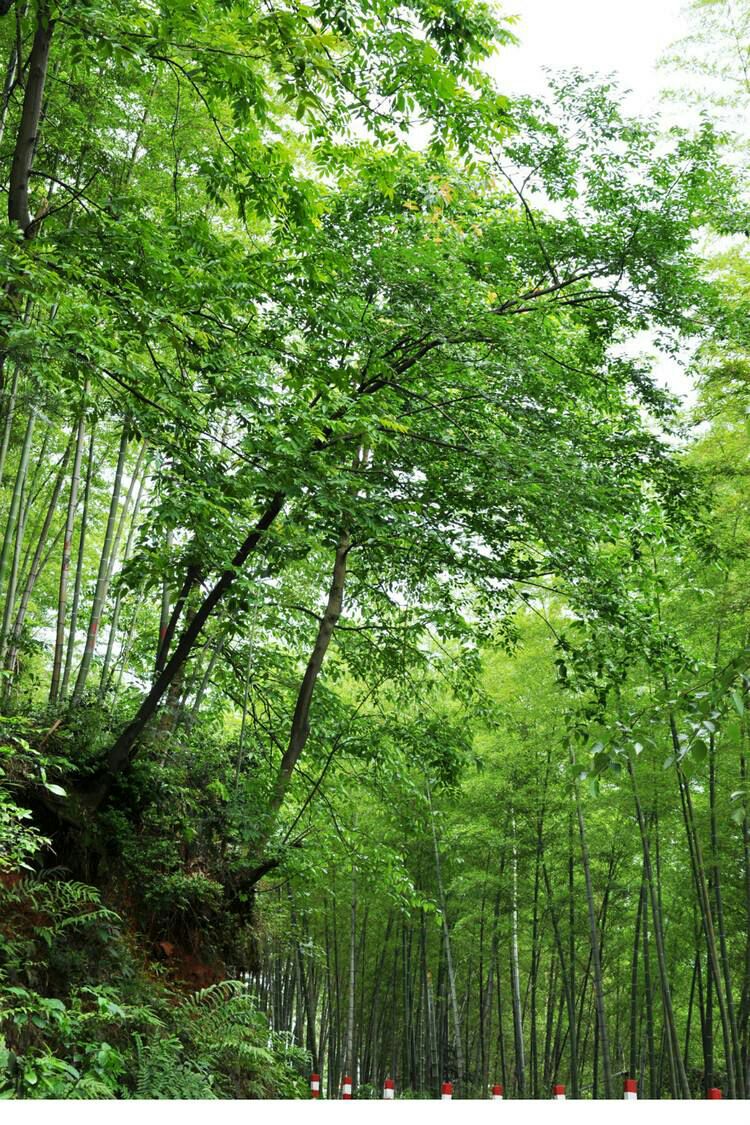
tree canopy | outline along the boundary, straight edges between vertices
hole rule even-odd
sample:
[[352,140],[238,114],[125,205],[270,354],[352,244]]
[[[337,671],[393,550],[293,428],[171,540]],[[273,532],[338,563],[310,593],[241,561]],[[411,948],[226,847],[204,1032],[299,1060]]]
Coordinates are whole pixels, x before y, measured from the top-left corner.
[[[741,146],[711,110],[684,129],[626,115],[616,83],[574,72],[551,79],[547,100],[504,96],[489,75],[488,60],[514,43],[512,20],[478,0],[291,4],[249,0],[122,7],[116,0],[66,7],[0,3],[0,156],[8,207],[0,238],[0,1089],[2,1097],[186,1098],[305,1097],[313,1070],[333,1098],[348,1074],[359,1097],[376,1096],[390,1074],[401,1094],[429,1098],[450,1078],[460,1097],[484,1097],[495,1082],[511,1097],[545,1097],[558,1081],[575,1097],[617,1097],[623,1074],[651,1097],[747,1096],[750,1086],[750,827],[747,785],[747,204]],[[661,383],[659,355],[688,364],[698,397],[690,413]],[[714,54],[736,65],[720,19],[709,24]]]

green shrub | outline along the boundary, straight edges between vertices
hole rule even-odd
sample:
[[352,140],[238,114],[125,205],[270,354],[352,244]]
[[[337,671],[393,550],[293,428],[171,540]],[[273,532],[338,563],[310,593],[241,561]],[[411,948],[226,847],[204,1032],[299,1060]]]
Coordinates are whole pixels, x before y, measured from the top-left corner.
[[204,1098],[306,1097],[309,1058],[283,1035],[272,1032],[245,983],[226,980],[188,996],[163,981],[158,966],[149,963],[119,917],[102,904],[97,890],[81,882],[28,876],[0,883],[0,1098]]

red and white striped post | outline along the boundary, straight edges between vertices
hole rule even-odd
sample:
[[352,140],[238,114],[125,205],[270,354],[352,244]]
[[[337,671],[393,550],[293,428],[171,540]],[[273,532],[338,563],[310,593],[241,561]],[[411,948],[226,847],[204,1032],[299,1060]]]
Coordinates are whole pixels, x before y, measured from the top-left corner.
[[723,1096],[721,1089],[713,1087],[715,1088],[709,1088],[707,1092],[707,1100],[721,1100]]
[[502,1085],[497,1084],[492,1086],[491,1100],[503,1100],[504,1093],[504,1089]]
[[320,1098],[320,1075],[317,1073],[312,1073],[310,1077],[310,1096],[313,1098]]
[[342,1080],[342,1100],[352,1100],[352,1080],[351,1076],[345,1075]]
[[638,1095],[637,1092],[637,1083],[636,1079],[626,1078],[624,1080],[624,1092],[623,1096],[624,1100],[637,1100]]
[[441,1100],[452,1100],[453,1092],[453,1087],[451,1082],[443,1082],[441,1089]]
[[555,1084],[553,1087],[553,1100],[566,1100],[566,1089],[565,1085],[559,1084]]
[[383,1100],[393,1100],[395,1097],[395,1084],[393,1079],[387,1076],[384,1081],[383,1090]]

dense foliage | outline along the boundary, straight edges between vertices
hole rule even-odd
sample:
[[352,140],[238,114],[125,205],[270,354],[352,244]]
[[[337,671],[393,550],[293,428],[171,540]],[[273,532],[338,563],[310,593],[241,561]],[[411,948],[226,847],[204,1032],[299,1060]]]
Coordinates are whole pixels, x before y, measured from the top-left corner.
[[[488,75],[487,59],[513,41],[509,22],[483,1],[258,3],[15,5],[0,2],[0,153],[9,215],[0,235],[0,1096],[11,1098],[304,1098],[311,1068],[332,1097],[350,1073],[357,1097],[376,1096],[389,1073],[403,1095],[430,1097],[450,1077],[460,1096],[483,1096],[499,1080],[510,1097],[544,1097],[561,1080],[575,1097],[616,1097],[627,1073],[652,1097],[746,1096],[750,1089],[750,799],[747,787],[748,325],[743,140],[719,133],[708,113],[690,130],[623,116],[616,86],[574,73],[552,81],[548,102],[504,98]],[[690,418],[658,383],[658,354],[690,360],[699,398]],[[726,48],[718,4],[709,12],[712,58]]]

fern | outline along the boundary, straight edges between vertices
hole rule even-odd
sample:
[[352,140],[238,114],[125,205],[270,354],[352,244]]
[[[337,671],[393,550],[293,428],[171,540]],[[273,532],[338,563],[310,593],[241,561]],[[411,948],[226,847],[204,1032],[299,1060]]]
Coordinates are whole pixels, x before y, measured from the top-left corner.
[[207,1060],[216,1079],[216,1090],[223,1097],[257,1097],[302,1096],[306,1089],[301,1076],[308,1070],[309,1059],[305,1053],[270,1031],[266,1018],[258,1009],[255,998],[243,981],[223,981],[188,996],[176,1011],[176,1023],[189,1045],[189,1054]]
[[97,1077],[85,1074],[66,1097],[84,1100],[110,1100],[116,1097],[115,1093],[111,1087]]
[[80,882],[46,878],[35,875],[24,875],[10,886],[0,885],[0,902],[6,915],[9,911],[33,909],[35,913],[48,916],[46,924],[38,926],[38,930],[48,942],[70,926],[87,925],[97,922],[119,923],[120,919],[117,914],[102,905],[100,895],[96,888]]
[[137,1065],[133,1096],[137,1099],[213,1099],[217,1096],[212,1089],[212,1077],[206,1070],[184,1058],[183,1046],[178,1038],[174,1035],[145,1042],[137,1033],[134,1037]]
[[[165,982],[154,983],[153,970],[144,975],[119,928],[119,917],[102,904],[98,890],[84,883],[63,878],[64,871],[43,877],[26,875],[9,886],[0,884],[0,953],[6,969],[0,975],[0,1037],[5,1034],[8,1049],[0,1053],[0,1096],[90,1099],[198,1099],[305,1096],[309,1058],[285,1036],[273,1034],[246,983],[236,980],[222,981],[178,999]],[[108,984],[107,965],[118,974],[119,987]]]
[[239,996],[247,995],[247,987],[243,982],[234,980],[225,980],[213,984],[195,992],[186,999],[183,1006],[188,1009],[207,1008],[214,1008],[218,1005],[225,1003]]

